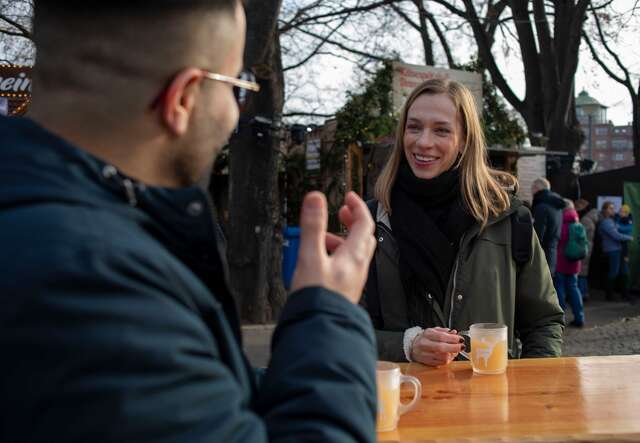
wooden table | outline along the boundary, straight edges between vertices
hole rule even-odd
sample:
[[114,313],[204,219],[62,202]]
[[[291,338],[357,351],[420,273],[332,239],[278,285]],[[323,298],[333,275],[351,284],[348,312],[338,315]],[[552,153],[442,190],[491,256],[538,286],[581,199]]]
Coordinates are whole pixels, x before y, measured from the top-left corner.
[[[457,441],[461,442],[532,441],[554,442],[567,441],[640,441],[640,355],[630,356],[592,357],[518,360],[510,361],[505,375],[473,375],[469,362],[455,362],[447,367],[433,369],[416,363],[401,364],[403,373],[419,378],[423,388],[422,397],[414,409],[401,417],[397,430],[378,434],[379,442],[424,442]],[[402,397],[405,403],[411,397],[412,391],[403,385]]]

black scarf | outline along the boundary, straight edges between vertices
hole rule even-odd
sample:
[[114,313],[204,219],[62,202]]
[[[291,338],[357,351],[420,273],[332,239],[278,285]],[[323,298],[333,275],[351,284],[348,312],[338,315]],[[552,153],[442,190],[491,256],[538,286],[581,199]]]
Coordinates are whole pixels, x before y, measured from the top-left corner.
[[[404,158],[398,169],[398,174],[391,193],[391,226],[399,247],[401,274],[411,316],[412,306],[418,308],[416,300],[425,300],[425,294],[430,293],[442,306],[451,271],[455,261],[461,237],[476,221],[465,208],[461,194],[460,173],[459,168],[453,168],[433,179],[420,179],[415,176]],[[421,323],[420,319],[414,319],[414,323]]]

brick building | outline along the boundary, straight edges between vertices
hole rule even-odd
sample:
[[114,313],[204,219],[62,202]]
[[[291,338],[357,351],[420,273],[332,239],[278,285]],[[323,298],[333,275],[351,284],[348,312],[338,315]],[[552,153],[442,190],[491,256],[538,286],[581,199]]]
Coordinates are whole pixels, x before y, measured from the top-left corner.
[[632,128],[631,124],[620,126],[616,126],[607,120],[607,106],[603,105],[583,90],[576,98],[576,111],[578,119],[585,135],[585,140],[581,148],[581,154],[583,158],[591,159],[597,162],[596,172],[600,172],[634,165]]

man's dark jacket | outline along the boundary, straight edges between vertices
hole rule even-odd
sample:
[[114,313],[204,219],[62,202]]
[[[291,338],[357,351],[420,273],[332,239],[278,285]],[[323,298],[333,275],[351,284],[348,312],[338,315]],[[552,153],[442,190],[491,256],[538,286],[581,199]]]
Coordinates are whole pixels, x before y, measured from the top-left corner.
[[555,272],[557,257],[557,248],[561,232],[563,210],[566,204],[561,196],[548,190],[540,190],[534,195],[532,205],[532,214],[534,218],[534,227],[544,251],[552,276]]
[[307,288],[291,295],[273,337],[271,362],[259,385],[243,354],[235,303],[226,289],[224,265],[207,196],[197,188],[170,189],[147,187],[124,176],[115,168],[57,138],[27,119],[0,118],[0,351],[0,442],[160,442],[375,441],[375,338],[366,312],[338,295],[322,288]]

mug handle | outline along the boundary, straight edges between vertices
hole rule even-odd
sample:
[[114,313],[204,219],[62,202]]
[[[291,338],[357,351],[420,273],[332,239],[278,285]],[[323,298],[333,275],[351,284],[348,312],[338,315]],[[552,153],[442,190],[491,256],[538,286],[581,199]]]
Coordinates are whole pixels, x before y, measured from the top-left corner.
[[407,383],[411,383],[414,387],[414,394],[413,398],[409,403],[405,404],[400,402],[398,411],[400,416],[412,409],[417,401],[421,396],[421,384],[418,379],[412,376],[400,375],[400,384]]
[[[469,339],[469,348],[470,346],[471,342],[470,331],[461,331],[463,332],[459,332],[458,335],[464,337],[468,337]],[[460,351],[460,354],[464,356],[467,360],[471,361],[472,359],[470,353],[471,350],[469,349],[469,352],[464,351]]]

